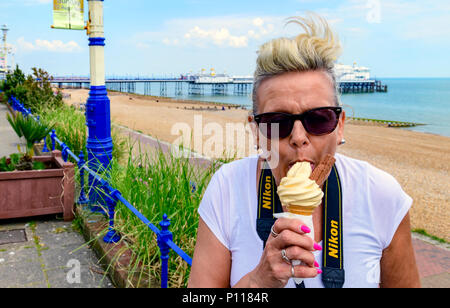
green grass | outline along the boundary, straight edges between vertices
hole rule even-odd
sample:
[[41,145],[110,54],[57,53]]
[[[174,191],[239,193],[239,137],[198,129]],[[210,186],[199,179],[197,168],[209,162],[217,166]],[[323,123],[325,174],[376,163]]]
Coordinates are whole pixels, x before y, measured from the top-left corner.
[[[54,123],[54,127],[57,137],[68,146],[75,155],[78,155],[82,149],[86,158],[87,154],[85,147],[87,138],[87,131],[85,115],[80,111],[70,106],[64,105],[60,108],[56,109],[46,109],[40,111],[40,119],[43,124],[47,124]],[[46,140],[48,149],[51,149],[51,139],[49,135]],[[56,149],[61,149],[58,145]]]
[[[41,122],[46,125],[53,124],[58,139],[65,143],[75,155],[79,155],[82,150],[87,161],[87,152],[86,148],[87,134],[86,118],[84,113],[72,106],[64,105],[57,109],[44,109],[40,111]],[[113,151],[112,155],[114,160],[123,160],[126,152],[126,139],[120,135],[118,129],[113,126],[112,127],[111,131],[113,143]],[[47,147],[51,149],[51,140],[50,136],[47,136]],[[61,150],[61,148],[58,144],[55,148]],[[70,161],[74,162],[74,160],[69,156]]]
[[[140,148],[133,152],[134,146],[130,144],[127,164],[123,165],[113,163],[109,177],[112,187],[119,190],[124,198],[128,201],[151,222],[159,228],[159,223],[162,219],[163,214],[167,214],[171,222],[169,229],[173,234],[173,241],[192,258],[197,235],[198,219],[198,207],[211,177],[220,166],[220,162],[216,161],[206,168],[197,168],[186,158],[180,158],[158,151],[154,154],[143,153]],[[124,205],[119,202],[116,207],[115,222],[115,227],[132,251],[137,264],[141,265],[142,276],[148,275],[160,281],[161,266],[160,255],[155,234],[143,223]],[[186,287],[190,270],[190,266],[171,250],[169,262],[169,287]],[[129,269],[130,273],[137,271],[137,267]],[[194,182],[196,190],[192,191]]]
[[428,233],[423,229],[414,229],[411,231],[428,237],[434,240],[443,244],[450,244],[449,242],[444,239],[438,237],[433,235],[431,235]]

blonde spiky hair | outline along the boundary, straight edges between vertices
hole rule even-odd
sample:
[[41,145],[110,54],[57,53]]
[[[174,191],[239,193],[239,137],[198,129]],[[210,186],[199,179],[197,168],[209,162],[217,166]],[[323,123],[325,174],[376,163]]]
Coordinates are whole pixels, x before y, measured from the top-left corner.
[[341,52],[341,46],[336,34],[331,29],[326,20],[318,15],[310,12],[307,17],[292,17],[288,19],[286,24],[294,23],[300,25],[305,32],[300,34],[294,38],[280,38],[274,39],[262,45],[258,51],[257,66],[254,75],[253,100],[253,112],[256,113],[258,109],[258,104],[257,91],[262,81],[274,76],[293,71],[301,72],[315,70],[323,70],[331,78],[335,91],[336,105],[340,104],[338,96],[338,92],[334,70],[334,64]]

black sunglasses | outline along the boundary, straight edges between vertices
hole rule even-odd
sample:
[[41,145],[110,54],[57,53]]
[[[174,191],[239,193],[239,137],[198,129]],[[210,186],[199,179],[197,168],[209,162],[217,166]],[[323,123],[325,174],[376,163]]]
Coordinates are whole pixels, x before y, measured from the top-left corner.
[[[318,108],[312,109],[301,114],[291,114],[276,112],[266,113],[255,115],[254,119],[260,128],[260,130],[268,139],[272,138],[272,124],[278,124],[279,132],[279,139],[284,138],[290,135],[294,126],[295,120],[300,120],[305,129],[309,134],[317,136],[329,134],[336,129],[342,109],[342,107],[322,107]],[[261,127],[261,124],[267,124],[267,127]]]

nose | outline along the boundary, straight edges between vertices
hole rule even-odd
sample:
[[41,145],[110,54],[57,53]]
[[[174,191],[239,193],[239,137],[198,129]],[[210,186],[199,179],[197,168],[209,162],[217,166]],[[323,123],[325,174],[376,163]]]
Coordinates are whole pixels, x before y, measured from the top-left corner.
[[306,130],[300,120],[296,120],[290,136],[290,143],[292,146],[301,147],[306,145],[310,142],[309,141]]

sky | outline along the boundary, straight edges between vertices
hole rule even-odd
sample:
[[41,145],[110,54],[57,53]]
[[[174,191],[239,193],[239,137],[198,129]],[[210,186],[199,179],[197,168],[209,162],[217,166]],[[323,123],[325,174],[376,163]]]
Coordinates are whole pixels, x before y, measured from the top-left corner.
[[[380,78],[396,77],[450,77],[450,0],[229,0],[225,1],[209,0],[104,0],[105,45],[106,76],[172,76],[214,68],[216,72],[234,75],[253,75],[258,47],[265,42],[277,37],[292,37],[300,33],[301,29],[295,25],[286,25],[286,18],[305,15],[307,11],[312,11],[326,18],[339,37],[343,46],[343,53],[338,62],[345,64],[356,64],[371,68],[372,76]],[[32,67],[41,67],[54,76],[87,76],[89,72],[89,56],[88,39],[85,31],[51,29],[52,21],[52,0],[0,0],[0,23],[9,26],[8,42],[14,54],[12,61],[20,66],[26,73],[30,73]],[[87,19],[87,1],[85,1],[85,14]]]

